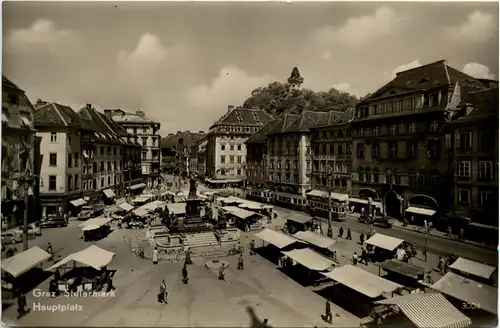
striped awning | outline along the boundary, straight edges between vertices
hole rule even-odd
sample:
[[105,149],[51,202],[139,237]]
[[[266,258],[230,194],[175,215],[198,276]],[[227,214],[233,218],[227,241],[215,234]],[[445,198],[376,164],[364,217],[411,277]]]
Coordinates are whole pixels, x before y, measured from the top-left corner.
[[378,304],[397,305],[412,323],[419,328],[465,328],[471,325],[471,319],[464,315],[456,308],[440,293],[419,293],[417,294],[410,294],[376,302]]

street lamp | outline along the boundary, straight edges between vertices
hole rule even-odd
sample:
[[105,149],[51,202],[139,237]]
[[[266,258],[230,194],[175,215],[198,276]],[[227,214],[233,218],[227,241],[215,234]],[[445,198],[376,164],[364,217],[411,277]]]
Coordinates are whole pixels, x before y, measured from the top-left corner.
[[28,220],[29,212],[28,214],[29,200],[29,196],[33,194],[31,187],[35,179],[35,177],[28,169],[24,174],[19,177],[19,182],[21,182],[24,186],[25,193],[24,194],[25,207],[24,211],[23,228],[22,227],[23,235],[23,250],[28,250]]

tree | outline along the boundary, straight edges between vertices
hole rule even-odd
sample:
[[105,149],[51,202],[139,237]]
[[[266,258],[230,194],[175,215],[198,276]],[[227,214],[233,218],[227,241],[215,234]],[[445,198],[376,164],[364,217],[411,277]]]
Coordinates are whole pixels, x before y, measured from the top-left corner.
[[318,111],[327,111],[331,110],[344,111],[355,106],[358,101],[357,97],[346,92],[342,92],[334,88],[327,91],[316,92],[309,89],[301,89],[291,88],[289,84],[283,84],[279,82],[272,82],[267,86],[254,89],[251,95],[244,103],[244,107],[257,107],[263,109],[268,113],[272,115],[281,115],[286,113],[295,114],[300,114],[303,110]]

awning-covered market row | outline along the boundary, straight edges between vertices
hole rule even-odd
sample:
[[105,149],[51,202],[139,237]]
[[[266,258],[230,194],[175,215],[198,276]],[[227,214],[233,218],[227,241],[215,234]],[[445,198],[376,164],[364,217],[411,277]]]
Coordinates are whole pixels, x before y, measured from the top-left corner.
[[351,265],[345,265],[345,266],[336,268],[329,272],[322,274],[327,277],[370,298],[377,298],[381,296],[385,293],[392,293],[404,286],[385,279],[359,268]]
[[166,206],[166,202],[160,201],[157,200],[146,204],[133,211],[134,214],[140,217],[142,217],[155,210],[159,207],[163,207],[162,208]]
[[134,206],[131,205],[126,202],[124,203],[123,203],[119,205],[120,209],[122,209],[124,211],[129,212],[134,209]]
[[289,257],[298,263],[302,265],[311,270],[320,271],[324,271],[328,269],[334,265],[334,262],[322,255],[308,248],[304,248],[300,249],[296,249],[282,253]]
[[385,270],[385,271],[397,273],[413,279],[417,279],[421,278],[424,274],[430,270],[402,261],[395,259],[391,260],[388,260],[377,265],[381,268]]
[[286,220],[289,220],[297,223],[304,224],[312,220],[312,218],[310,215],[304,214],[297,212],[292,212],[292,213],[286,216],[285,217]]
[[281,249],[299,241],[299,240],[283,233],[267,228],[265,228],[265,229],[258,233],[254,235],[256,237],[275,246],[280,249]]
[[397,238],[377,233],[368,239],[365,243],[376,247],[390,251],[393,251],[405,241],[402,239]]
[[374,302],[377,304],[386,305],[397,305],[407,318],[418,328],[466,328],[472,324],[471,319],[464,315],[456,308],[440,293],[415,293]]
[[237,217],[241,219],[247,219],[253,216],[261,216],[261,215],[255,212],[250,211],[240,208],[233,206],[226,206],[221,208],[232,215]]
[[88,266],[99,270],[103,267],[109,264],[114,257],[115,253],[105,250],[97,246],[93,245],[83,250],[69,255],[46,270],[50,271],[62,266],[70,261],[74,261]]
[[86,221],[80,224],[79,223],[79,227],[82,227],[82,231],[96,230],[97,229],[109,223],[114,219],[110,217],[100,217],[98,218],[93,218]]
[[48,253],[37,246],[35,246],[25,251],[20,253],[19,253],[10,258],[2,259],[1,264],[1,269],[16,278],[38,265],[48,260],[52,256]]
[[331,238],[321,235],[311,231],[300,231],[296,233],[293,236],[298,239],[308,243],[321,248],[328,249],[332,247],[335,243],[335,240]]
[[485,264],[460,257],[452,264],[449,268],[469,274],[478,277],[485,279],[490,279],[494,272],[496,271],[496,267]]

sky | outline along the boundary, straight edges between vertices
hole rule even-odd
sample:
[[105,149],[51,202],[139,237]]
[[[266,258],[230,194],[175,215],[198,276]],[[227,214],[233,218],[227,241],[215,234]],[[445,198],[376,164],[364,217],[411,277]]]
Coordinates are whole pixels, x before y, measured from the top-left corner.
[[76,111],[88,102],[98,109],[119,108],[128,111],[143,110],[148,117],[160,122],[162,135],[179,131],[207,131],[212,124],[227,111],[227,105],[241,105],[254,89],[274,81],[286,82],[294,66],[298,67],[304,79],[304,87],[319,91],[334,88],[361,96],[374,91],[393,78],[396,72],[443,59],[451,66],[476,77],[498,79],[499,67],[498,3],[356,2],[281,3],[133,2],[59,2],[3,2],[3,59],[2,72],[27,93],[33,103],[39,98],[72,106]]

